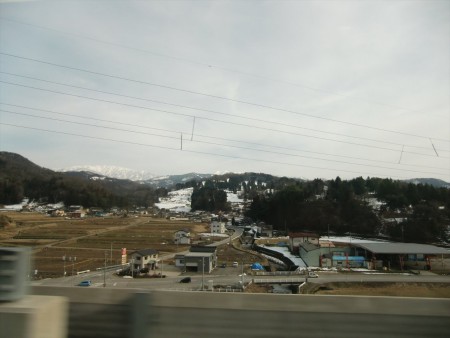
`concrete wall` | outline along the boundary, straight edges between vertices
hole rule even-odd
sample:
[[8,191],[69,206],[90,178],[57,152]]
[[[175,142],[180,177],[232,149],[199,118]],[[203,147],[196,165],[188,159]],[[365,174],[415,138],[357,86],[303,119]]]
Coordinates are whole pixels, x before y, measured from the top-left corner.
[[229,294],[205,292],[149,292],[116,289],[59,287],[61,288],[33,287],[33,294],[55,294],[68,297],[70,301],[69,338],[102,337],[138,338],[152,337],[174,337],[193,338],[204,337],[227,338],[233,336],[241,338],[252,337],[363,337],[367,338],[384,337],[447,337],[450,330],[450,299],[330,296],[301,295],[245,294]]
[[9,338],[63,338],[67,337],[68,327],[68,313],[69,303],[67,298],[55,296],[28,295],[18,300],[0,303],[0,337]]

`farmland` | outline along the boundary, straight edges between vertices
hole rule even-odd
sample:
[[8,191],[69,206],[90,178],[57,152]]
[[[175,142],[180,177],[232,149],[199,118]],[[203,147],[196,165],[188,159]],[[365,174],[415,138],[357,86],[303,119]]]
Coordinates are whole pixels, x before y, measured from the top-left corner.
[[163,255],[187,250],[189,246],[173,244],[173,232],[182,229],[189,229],[194,242],[200,242],[200,234],[207,231],[206,224],[181,221],[171,221],[159,218],[143,217],[119,217],[72,219],[56,218],[37,213],[29,213],[9,212],[4,214],[13,220],[12,224],[0,230],[0,246],[27,246],[33,248],[33,270],[38,270],[36,277],[41,278],[62,276],[65,272],[69,275],[76,272],[100,267],[104,265],[120,264],[121,258],[121,249],[126,248],[128,252],[146,248],[156,249]]

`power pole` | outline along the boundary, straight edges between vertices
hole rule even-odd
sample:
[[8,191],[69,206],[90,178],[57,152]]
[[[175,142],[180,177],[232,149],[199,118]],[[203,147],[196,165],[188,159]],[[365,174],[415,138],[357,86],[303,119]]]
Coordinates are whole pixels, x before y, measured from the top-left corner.
[[204,289],[204,257],[202,257],[202,292]]
[[104,280],[103,287],[106,287],[106,265],[107,255],[107,251],[105,251],[104,254],[105,254],[104,265]]

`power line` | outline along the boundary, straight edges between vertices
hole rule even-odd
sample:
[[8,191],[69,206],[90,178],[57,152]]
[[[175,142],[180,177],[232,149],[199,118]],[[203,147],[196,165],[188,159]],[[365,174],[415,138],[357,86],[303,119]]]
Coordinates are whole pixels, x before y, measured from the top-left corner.
[[[203,117],[187,114],[152,108],[107,100],[89,97],[81,95],[68,93],[47,89],[20,84],[0,80],[1,83],[43,91],[64,95],[81,98],[125,106],[142,109],[161,112],[164,113],[193,118],[195,117],[199,119],[233,125],[240,126],[274,132],[311,138],[326,141],[347,144],[370,148],[395,152],[400,150],[383,147],[364,144],[340,140],[331,139],[315,136],[285,131],[245,124]],[[420,156],[435,157],[435,155],[421,153],[408,151],[404,151],[404,153],[414,154]],[[448,158],[442,156],[439,158]]]
[[[269,109],[307,117],[337,123],[349,125],[357,127],[380,131],[402,135],[425,139],[430,139],[430,136],[425,136],[380,128],[367,125],[333,119],[295,111],[287,109],[274,107],[267,105],[241,100],[234,99],[226,97],[190,90],[140,80],[132,79],[121,76],[113,75],[99,72],[60,64],[50,62],[3,52],[0,52],[0,55],[4,55],[10,57],[49,65],[62,68],[88,73],[89,74],[98,75],[110,78],[142,84],[171,90],[213,98],[233,102],[254,106],[256,107]],[[450,142],[450,140],[437,138],[432,138],[435,140]]]
[[[292,166],[297,167],[308,168],[331,171],[335,172],[337,171],[354,174],[361,175],[366,175],[378,177],[380,176],[380,174],[376,174],[372,173],[362,172],[340,169],[336,169],[332,168],[311,166],[302,164],[290,163],[286,162],[274,161],[263,159],[243,157],[199,151],[175,148],[160,146],[151,144],[147,144],[134,142],[111,139],[78,134],[65,132],[46,129],[11,124],[0,122],[0,125],[2,125],[14,127],[47,132],[91,139],[95,139],[120,143],[142,146],[150,147],[168,150],[182,151],[184,152],[202,155],[229,158],[234,159],[247,160],[272,164]],[[387,177],[403,178],[404,179],[409,178],[403,176],[385,175],[381,175]]]
[[146,126],[135,124],[131,124],[123,121],[119,122],[105,119],[100,119],[90,116],[85,116],[81,115],[58,112],[57,112],[50,110],[36,108],[2,102],[0,100],[0,104],[10,106],[32,110],[45,112],[59,115],[68,116],[86,119],[102,122],[106,122],[111,123],[123,125],[148,129],[161,131],[174,133],[179,134],[183,132],[181,131],[171,130],[162,128],[158,128]]
[[[321,158],[309,156],[305,156],[294,154],[277,152],[268,150],[258,149],[247,147],[242,146],[230,145],[219,143],[196,140],[191,139],[190,142],[224,147],[228,147],[237,149],[254,151],[278,155],[294,157],[298,157],[322,161],[329,162],[345,164],[350,164],[350,165],[367,167],[392,170],[412,172],[425,174],[440,175],[440,173],[432,172],[427,172],[421,171],[402,168],[397,168],[378,166],[374,165],[362,164],[352,162],[335,160]],[[126,132],[160,137],[172,139],[178,139],[178,137],[168,136],[156,134],[153,134],[126,129],[101,126],[88,123],[83,123],[47,117],[30,114],[14,112],[2,109],[0,111],[6,112],[8,113],[55,121],[87,126]],[[181,135],[181,149],[183,148],[182,137]]]
[[[378,163],[395,164],[391,161],[373,160],[371,159],[340,155],[318,152],[309,151],[286,147],[277,146],[266,144],[245,141],[206,135],[196,133],[195,136],[203,138],[220,140],[224,141],[241,143],[271,148],[280,149],[313,154],[329,156],[338,157],[371,162]],[[190,134],[187,132],[151,127],[143,125],[132,124],[124,122],[115,121],[104,119],[100,119],[81,115],[57,112],[50,110],[36,108],[2,102],[0,104],[20,108],[45,112],[58,115],[67,116],[104,122],[124,125],[141,128],[161,131],[178,134]],[[413,165],[399,164],[401,165],[413,167],[418,167],[441,170],[447,170],[447,168],[443,168],[418,165]],[[8,111],[1,109],[0,110],[1,111],[17,114],[28,115],[30,114],[25,114]],[[34,114],[29,116],[35,116]]]
[[[29,79],[43,82],[53,84],[74,88],[105,94],[151,102],[167,105],[212,113],[220,115],[239,118],[254,121],[268,123],[274,125],[279,125],[281,126],[327,134],[368,141],[382,143],[404,147],[429,150],[429,147],[425,147],[406,144],[362,137],[326,131],[310,128],[302,127],[290,124],[261,119],[233,114],[214,111],[205,109],[197,108],[176,104],[150,99],[132,96],[111,92],[63,83],[34,77],[26,76],[8,72],[0,71],[0,74],[4,74],[21,78]],[[439,151],[450,152],[449,150],[438,149]]]
[[0,109],[0,111],[6,112],[7,113],[19,115],[26,116],[54,121],[55,121],[74,124],[94,127],[99,128],[119,131],[123,131],[131,133],[140,134],[151,136],[155,136],[172,139],[178,139],[178,137],[162,135],[143,132],[142,132],[131,130],[120,128],[110,127],[81,122],[71,121],[60,119],[34,115],[32,114],[23,113],[8,111],[9,110]]
[[413,112],[426,113],[426,112],[418,110],[385,103],[365,98],[346,95],[336,92],[326,90],[303,84],[295,83],[281,79],[272,78],[272,77],[255,74],[231,68],[215,65],[208,63],[196,61],[189,59],[148,50],[110,41],[107,41],[92,37],[43,26],[27,23],[21,21],[8,18],[0,17],[0,20],[6,21],[37,28],[45,30],[49,30],[64,35],[66,35],[80,39],[83,39],[112,46],[136,51],[152,55],[157,57],[170,59],[195,65],[205,67],[209,69],[216,69],[224,71],[273,82],[281,83],[287,85],[298,87],[312,91],[318,92],[323,94],[332,95],[355,100],[364,101],[369,103]]

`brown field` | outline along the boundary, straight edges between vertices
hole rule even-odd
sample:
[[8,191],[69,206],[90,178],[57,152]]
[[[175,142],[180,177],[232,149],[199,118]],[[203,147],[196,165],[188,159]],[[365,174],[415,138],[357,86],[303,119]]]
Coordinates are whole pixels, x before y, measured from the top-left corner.
[[[7,212],[6,215],[13,219],[14,224],[5,228],[0,228],[0,246],[27,246],[33,248],[33,268],[38,270],[37,278],[60,277],[65,271],[67,275],[75,274],[79,271],[92,270],[104,266],[106,259],[107,265],[120,264],[121,258],[121,248],[127,248],[128,253],[139,249],[150,248],[158,250],[161,255],[189,250],[187,245],[174,245],[172,237],[174,232],[181,229],[189,229],[196,242],[200,241],[199,233],[207,232],[207,224],[179,221],[170,221],[165,219],[146,217],[122,217],[74,219],[53,218],[37,213]],[[450,298],[450,285],[434,283],[334,283],[320,284],[308,283],[302,292],[310,294],[337,295],[398,296],[411,297],[429,297]],[[268,266],[269,262],[257,254],[241,249],[238,239],[232,243],[218,247],[218,265],[225,263],[229,266],[234,262],[249,264],[255,262]],[[251,284],[245,292],[260,293],[271,292],[271,287]],[[164,264],[173,264],[173,260],[166,260]],[[219,240],[223,238],[214,238],[209,241]]]
[[[4,214],[13,219],[14,225],[0,230],[0,246],[27,246],[33,248],[33,268],[38,270],[37,278],[62,276],[65,270],[68,275],[78,271],[91,270],[103,266],[106,260],[108,265],[121,263],[121,248],[126,248],[128,253],[141,249],[150,248],[158,250],[160,255],[188,250],[188,245],[173,245],[173,232],[182,229],[189,229],[194,242],[200,241],[199,233],[208,231],[206,225],[201,223],[192,223],[184,221],[170,221],[165,219],[146,217],[120,217],[73,219],[56,218],[37,213],[8,212]],[[67,257],[65,262],[63,256]]]
[[270,265],[267,259],[255,253],[248,252],[247,250],[240,250],[240,245],[238,239],[230,245],[224,245],[219,247],[217,251],[218,264],[226,263],[229,267],[233,262],[238,262],[240,266],[242,263],[247,264],[251,264],[257,262],[261,263],[263,265]]

